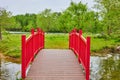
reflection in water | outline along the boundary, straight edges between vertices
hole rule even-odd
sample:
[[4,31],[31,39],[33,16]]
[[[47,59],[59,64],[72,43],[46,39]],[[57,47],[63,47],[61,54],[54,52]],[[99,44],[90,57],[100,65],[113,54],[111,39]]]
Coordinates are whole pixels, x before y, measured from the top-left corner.
[[120,54],[111,55],[109,54],[105,57],[100,57],[92,56],[91,59],[91,80],[120,80]]
[[1,72],[0,79],[1,80],[15,80],[19,78],[20,78],[20,64],[12,63],[13,62],[8,62],[3,59],[2,58],[1,62],[0,66],[1,65],[0,69],[1,68],[0,74]]

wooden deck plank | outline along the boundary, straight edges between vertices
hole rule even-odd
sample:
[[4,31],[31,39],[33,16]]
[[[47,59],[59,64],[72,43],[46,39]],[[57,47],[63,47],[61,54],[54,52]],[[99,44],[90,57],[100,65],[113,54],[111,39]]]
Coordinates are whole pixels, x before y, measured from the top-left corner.
[[32,65],[29,71],[28,72],[28,76],[27,74],[26,80],[85,80],[85,76],[84,73],[83,73],[81,68],[76,57],[72,51],[71,50],[57,49],[44,49],[40,51],[32,64]]

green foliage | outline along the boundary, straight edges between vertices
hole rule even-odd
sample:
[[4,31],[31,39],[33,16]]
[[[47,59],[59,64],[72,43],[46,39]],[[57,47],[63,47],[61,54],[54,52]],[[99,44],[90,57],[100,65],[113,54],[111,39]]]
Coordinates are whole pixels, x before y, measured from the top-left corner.
[[108,34],[109,35],[111,35],[113,33],[119,34],[118,33],[120,30],[120,25],[119,27],[120,23],[119,24],[120,16],[120,0],[94,0],[97,2],[96,7],[99,11],[100,10],[99,14],[101,15],[102,19],[103,28],[104,32]]
[[38,26],[44,30],[44,31],[51,32],[59,32],[59,26],[58,19],[61,13],[53,12],[52,13],[50,9],[45,9],[45,10],[38,14],[37,17],[37,26]]
[[21,45],[20,41],[21,43],[21,35],[17,34],[11,34],[5,33],[7,34],[3,34],[3,39],[4,40],[0,41],[0,52],[4,54],[5,55],[9,56],[17,58],[16,57],[18,58],[19,56],[20,58],[21,53],[20,55],[21,50],[20,43]]
[[32,28],[40,27],[42,29],[47,32],[62,32],[67,33],[65,32],[70,32],[73,28],[82,29],[85,31],[96,33],[96,32],[100,32],[101,30],[101,26],[98,18],[99,18],[96,12],[89,10],[86,4],[82,4],[80,1],[79,3],[71,2],[69,7],[65,10],[62,12],[52,12],[51,9],[46,9],[43,11],[37,14],[28,14],[28,13],[24,15],[17,15],[12,17],[14,18],[16,23],[16,24],[14,25],[18,27],[14,27],[11,29],[8,30],[13,30],[13,29],[17,30],[28,31]]
[[2,38],[2,28],[6,28],[11,26],[13,23],[11,17],[11,13],[6,10],[5,9],[0,7],[0,41]]
[[25,15],[21,15],[13,16],[15,19],[16,23],[18,27],[18,30],[26,31],[30,31],[32,27],[33,28],[36,28],[36,14],[30,14],[26,13]]
[[70,32],[73,28],[82,29],[85,31],[92,32],[94,32],[97,26],[96,24],[98,24],[98,19],[95,14],[95,12],[88,10],[87,5],[80,3],[82,2],[77,3],[71,2],[70,6],[62,13],[58,20],[59,22],[60,27],[63,32]]
[[1,26],[6,27],[10,25],[11,21],[10,22],[11,13],[6,10],[5,9],[0,7],[0,28]]
[[[7,30],[22,31],[30,31],[31,28],[41,27],[44,31],[49,32],[65,32],[63,33],[69,32],[74,28],[78,29],[82,29],[84,32],[88,32],[97,33],[106,34],[110,35],[114,33],[117,34],[120,32],[120,26],[119,28],[120,22],[119,24],[120,16],[120,1],[118,0],[95,0],[96,3],[98,3],[94,6],[96,7],[98,11],[96,12],[88,9],[87,5],[80,2],[76,3],[72,1],[71,2],[68,8],[67,8],[62,12],[52,12],[51,9],[46,9],[43,11],[37,14],[31,14],[27,13],[23,15],[10,16],[11,14],[11,13],[6,11],[5,9],[1,9],[1,11],[3,11],[5,17],[4,18],[0,17],[0,20],[2,20],[0,23],[1,24],[5,26]],[[10,20],[11,18],[12,25],[6,26],[7,23],[8,25],[8,20]]]
[[101,38],[93,38],[92,36],[91,43],[91,50],[95,52],[99,51],[105,48],[106,47],[113,47],[111,46],[115,45],[115,43],[116,43],[114,39],[110,39],[108,40]]

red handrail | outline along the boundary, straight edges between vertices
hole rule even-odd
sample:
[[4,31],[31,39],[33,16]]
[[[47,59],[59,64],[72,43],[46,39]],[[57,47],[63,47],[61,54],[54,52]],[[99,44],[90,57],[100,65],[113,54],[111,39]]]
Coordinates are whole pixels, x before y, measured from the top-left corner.
[[21,67],[22,73],[21,71],[22,78],[25,78],[26,76],[26,71],[29,65],[34,59],[35,56],[38,52],[40,50],[43,48],[44,48],[44,32],[40,29],[38,27],[37,32],[34,32],[34,29],[31,30],[31,34],[26,40],[26,35],[22,35],[22,45],[21,43],[22,47],[22,62]]
[[77,55],[79,61],[82,65],[85,71],[86,76],[86,80],[89,80],[90,70],[89,71],[90,67],[90,37],[88,37],[85,39],[82,35],[82,30],[79,31],[79,34],[75,28],[74,30],[72,30],[69,34],[69,48],[73,50],[75,54],[76,55]]

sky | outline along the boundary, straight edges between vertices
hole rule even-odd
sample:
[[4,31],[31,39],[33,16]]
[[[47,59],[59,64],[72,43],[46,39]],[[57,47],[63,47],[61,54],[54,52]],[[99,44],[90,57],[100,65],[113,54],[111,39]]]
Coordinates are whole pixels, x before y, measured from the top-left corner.
[[94,4],[93,0],[4,0],[0,0],[0,7],[4,8],[9,11],[12,12],[13,15],[15,15],[29,13],[38,13],[46,9],[46,8],[49,9],[50,9],[55,12],[61,12],[65,10],[70,4],[71,1],[75,2],[77,3],[81,1],[81,2],[85,4],[87,3],[89,9],[90,9],[92,8]]

